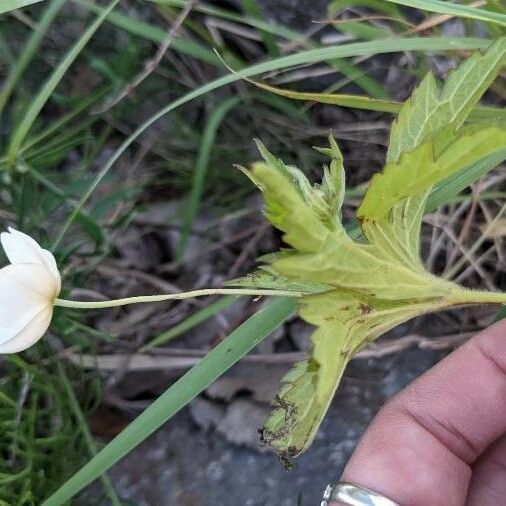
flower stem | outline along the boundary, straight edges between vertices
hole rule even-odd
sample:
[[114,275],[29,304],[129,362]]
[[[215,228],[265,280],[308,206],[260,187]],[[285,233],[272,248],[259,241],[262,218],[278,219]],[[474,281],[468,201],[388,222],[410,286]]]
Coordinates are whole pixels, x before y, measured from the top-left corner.
[[89,309],[110,308],[133,304],[142,303],[158,302],[170,300],[180,300],[203,296],[220,295],[254,296],[300,297],[306,294],[303,292],[284,290],[276,290],[219,288],[202,289],[179,293],[130,297],[120,299],[101,301],[77,301],[71,300],[55,299],[54,304],[56,306],[78,309]]

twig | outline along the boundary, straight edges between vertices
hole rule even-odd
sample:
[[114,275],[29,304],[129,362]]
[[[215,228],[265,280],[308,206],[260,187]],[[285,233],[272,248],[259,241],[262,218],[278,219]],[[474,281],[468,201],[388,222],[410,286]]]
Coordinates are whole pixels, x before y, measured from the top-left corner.
[[[455,277],[453,281],[457,283],[461,283],[465,281],[470,275],[476,271],[473,265],[469,265],[462,273]],[[483,254],[476,258],[475,263],[481,265],[492,256],[492,253],[494,253],[494,246],[489,247]]]
[[444,271],[445,272],[449,269],[459,254],[459,251],[462,251],[465,240],[469,235],[473,222],[475,216],[479,198],[480,188],[477,188],[477,192],[473,192],[473,196],[470,209],[465,219],[459,235],[455,244],[450,254],[447,259],[446,264]]
[[241,252],[228,272],[226,277],[230,278],[234,277],[237,273],[255,247],[258,241],[260,240],[270,227],[270,224],[266,222],[258,228],[258,230],[252,238],[248,242]]
[[[483,280],[489,290],[493,291],[497,290],[492,280],[488,274],[484,271],[476,261],[474,254],[469,251],[461,244],[459,242],[458,238],[454,234],[452,230],[444,226],[443,227],[444,231],[456,247],[459,249],[463,256],[460,258],[465,258],[475,271]],[[451,267],[443,273],[442,277],[446,277],[449,275],[447,273],[451,271]]]
[[164,41],[160,44],[154,57],[146,62],[143,69],[131,82],[127,84],[119,94],[93,110],[93,114],[102,114],[115,106],[126,97],[131,95],[139,85],[157,69],[170,46],[179,29],[191,11],[194,5],[196,0],[189,0],[186,4],[184,8],[179,14],[174,23],[170,28]]
[[[433,28],[450,20],[456,17],[454,15],[444,14],[439,14],[430,17],[426,20],[418,25],[407,31],[401,35],[405,35],[417,33]],[[480,7],[488,3],[484,0],[479,0],[469,4],[470,7]]]
[[[506,211],[506,202],[500,209],[493,220],[489,222],[487,226],[480,237],[467,252],[469,256],[472,256],[488,238],[488,235],[498,221]],[[468,258],[464,256],[459,259],[455,264],[451,270],[447,272],[445,278],[450,279],[456,276],[465,265]]]
[[391,16],[381,15],[377,15],[363,16],[361,15],[353,17],[341,19],[334,19],[312,20],[312,23],[318,24],[333,25],[338,25],[356,22],[369,21],[395,21],[408,26],[414,29],[417,27],[409,22],[401,18]]
[[[88,369],[97,369],[103,372],[114,372],[119,368],[123,369],[127,363],[128,372],[162,370],[166,372],[170,370],[184,370],[194,366],[206,355],[207,351],[176,349],[169,348],[155,350],[149,354],[109,354],[96,356],[86,354],[82,355],[72,350],[65,351],[62,356],[75,365]],[[454,334],[433,338],[417,334],[411,334],[399,339],[372,344],[356,355],[353,359],[362,359],[379,358],[397,353],[412,348],[418,348],[424,350],[441,350],[454,348],[464,343],[476,333],[468,332],[466,333]],[[273,365],[288,364],[307,359],[308,354],[304,352],[288,352],[290,353],[256,354],[245,355],[243,362],[269,364]]]

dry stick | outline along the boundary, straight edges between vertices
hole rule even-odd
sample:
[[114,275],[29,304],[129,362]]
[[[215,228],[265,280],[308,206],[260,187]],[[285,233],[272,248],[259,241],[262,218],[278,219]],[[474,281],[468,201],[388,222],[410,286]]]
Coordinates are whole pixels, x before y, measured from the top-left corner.
[[[500,236],[496,236],[496,234],[492,234],[492,238],[497,252],[497,255],[500,261],[503,262],[505,257],[501,243],[503,238]],[[494,218],[489,208],[485,202],[480,201],[479,204],[482,211],[487,221],[487,225]]]
[[488,289],[492,291],[496,291],[497,289],[489,275],[483,270],[477,262],[474,256],[461,244],[459,240],[454,234],[452,230],[446,227],[443,227],[443,230],[453,243],[454,247],[458,249],[469,263],[476,273],[481,277]]
[[[444,14],[442,15],[435,15],[430,17],[426,20],[413,28],[403,33],[405,35],[417,33],[437,26],[456,17],[453,15]],[[484,0],[478,0],[468,5],[471,7],[480,7],[485,5],[488,3]]]
[[[454,282],[461,284],[464,281],[476,271],[473,265],[469,265],[461,274],[454,278]],[[475,260],[475,264],[480,265],[480,266],[490,257],[491,257],[494,252],[494,246],[489,247],[484,253]]]
[[[445,214],[438,211],[436,214],[425,216],[424,222],[431,224],[434,228],[442,231],[431,245],[431,249],[427,263],[429,265],[433,266],[433,265],[438,254],[443,248],[443,244],[447,238],[447,236],[444,230],[444,226],[442,216],[446,218]],[[455,212],[451,214],[445,225],[449,228],[460,217],[470,204],[469,201],[464,201],[459,206]]]
[[446,232],[449,238],[465,257],[469,263],[469,265],[483,281],[488,289],[493,292],[498,290],[491,278],[481,267],[480,264],[476,258],[468,252],[466,248],[461,244],[456,243],[457,239],[451,230],[447,230]]
[[248,242],[243,249],[228,272],[227,275],[228,278],[233,278],[237,273],[255,247],[258,242],[264,235],[270,227],[270,224],[266,223],[264,225],[258,228],[258,230],[252,238]]
[[189,0],[182,11],[179,14],[174,23],[168,31],[166,37],[159,47],[154,57],[146,62],[143,70],[114,98],[107,101],[101,106],[93,110],[93,114],[100,114],[105,112],[115,106],[126,97],[131,95],[139,85],[157,69],[170,46],[179,29],[191,11],[195,3],[195,0]]
[[355,17],[349,18],[340,19],[336,20],[334,19],[312,20],[312,23],[319,24],[333,25],[337,25],[355,22],[369,21],[380,20],[391,21],[395,21],[409,26],[414,29],[418,28],[411,23],[407,21],[402,18],[398,18],[393,16],[380,15],[362,16],[360,15]]
[[[166,372],[172,369],[184,370],[198,363],[208,351],[187,350],[179,349],[168,349],[159,354],[131,354],[83,355],[70,350],[64,351],[61,356],[72,363],[88,369],[96,369],[106,372],[115,372],[119,369],[124,370],[126,362],[130,372],[150,370],[162,370]],[[462,344],[475,335],[475,331],[432,338],[417,334],[410,334],[395,340],[371,344],[352,358],[359,359],[382,358],[414,347],[424,350],[442,350],[454,348]],[[271,365],[282,365],[304,360],[308,358],[308,352],[289,352],[287,353],[261,354],[251,354],[244,357],[243,362],[259,363]]]
[[456,243],[448,258],[447,259],[444,271],[445,272],[449,269],[458,256],[460,250],[462,250],[465,240],[469,235],[470,231],[473,221],[474,216],[475,216],[479,198],[480,189],[478,186],[477,192],[472,192],[474,193],[471,204],[471,207],[465,219]]
[[249,40],[257,41],[261,41],[262,37],[256,29],[245,28],[237,23],[211,18],[206,18],[204,22],[210,33],[216,45],[222,46],[224,42],[219,31],[217,30],[222,30]]
[[324,28],[324,25],[316,25],[311,27],[303,33],[301,33],[299,39],[286,42],[282,42],[278,44],[281,53],[286,54],[294,51],[300,47],[304,47],[307,43],[307,41],[313,37]]
[[104,264],[97,267],[97,271],[105,277],[110,277],[117,278],[120,276],[129,277],[139,281],[141,281],[159,290],[162,290],[168,292],[177,293],[181,291],[179,287],[169,282],[151,274],[136,270],[130,269],[125,269],[108,264]]
[[[498,221],[506,211],[506,202],[498,212],[494,219],[489,223],[479,239],[475,242],[471,248],[467,251],[469,255],[473,255],[488,238],[487,236],[491,231]],[[445,278],[450,279],[454,277],[464,266],[466,261],[466,257],[461,257],[455,264],[451,270],[446,273]]]

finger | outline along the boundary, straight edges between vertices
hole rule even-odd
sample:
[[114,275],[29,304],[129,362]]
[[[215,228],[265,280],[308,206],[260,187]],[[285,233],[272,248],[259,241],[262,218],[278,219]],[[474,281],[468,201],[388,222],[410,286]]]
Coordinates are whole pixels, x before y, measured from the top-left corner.
[[506,490],[506,436],[502,436],[478,461],[475,466],[468,496],[467,506],[501,506],[505,504]]
[[360,484],[382,493],[403,505],[416,506],[421,505],[448,506],[464,504],[471,476],[471,466],[485,449],[506,431],[506,322],[501,322],[480,334],[447,357],[391,400],[380,412],[362,439],[346,468],[342,479]]

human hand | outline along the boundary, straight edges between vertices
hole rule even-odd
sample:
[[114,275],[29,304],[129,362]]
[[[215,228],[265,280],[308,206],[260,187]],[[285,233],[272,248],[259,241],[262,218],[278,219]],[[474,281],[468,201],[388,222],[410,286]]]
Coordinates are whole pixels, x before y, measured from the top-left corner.
[[506,506],[506,321],[502,321],[482,332],[444,359],[398,394],[382,408],[364,435],[346,467],[341,480],[363,486],[376,491],[404,506]]

